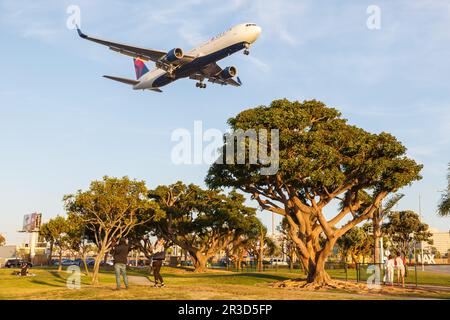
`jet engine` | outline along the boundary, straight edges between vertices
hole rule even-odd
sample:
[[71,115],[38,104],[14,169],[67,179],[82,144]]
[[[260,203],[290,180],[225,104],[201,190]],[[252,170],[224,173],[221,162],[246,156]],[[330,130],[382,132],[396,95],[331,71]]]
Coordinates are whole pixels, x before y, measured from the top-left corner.
[[237,68],[233,66],[231,66],[222,70],[220,74],[220,78],[224,79],[228,79],[232,78],[237,75]]
[[184,55],[183,52],[184,51],[180,48],[176,48],[172,49],[165,55],[164,60],[170,63],[176,62],[178,60],[182,59]]

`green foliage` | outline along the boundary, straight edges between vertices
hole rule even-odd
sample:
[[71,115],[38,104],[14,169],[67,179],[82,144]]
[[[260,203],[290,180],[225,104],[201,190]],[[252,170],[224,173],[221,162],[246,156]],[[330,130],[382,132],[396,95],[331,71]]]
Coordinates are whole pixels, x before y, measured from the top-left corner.
[[[406,149],[395,137],[388,133],[373,134],[348,123],[336,109],[327,107],[324,103],[315,100],[300,102],[283,99],[274,101],[268,106],[261,106],[243,111],[228,121],[232,131],[254,129],[278,129],[280,134],[279,149],[279,169],[277,173],[269,176],[262,174],[263,164],[251,164],[247,158],[246,163],[233,165],[216,162],[210,168],[205,182],[212,188],[232,187],[251,194],[263,209],[285,216],[292,229],[290,235],[298,247],[302,262],[305,269],[317,274],[320,279],[314,282],[326,282],[322,265],[337,239],[358,224],[372,217],[383,199],[389,194],[422,178],[419,174],[422,167],[413,160],[406,157]],[[332,219],[327,220],[321,211],[334,200],[342,202],[341,209]],[[349,221],[341,221],[351,214]],[[225,145],[222,150],[224,154],[227,149]],[[314,276],[309,274],[308,282]]]
[[40,234],[45,240],[54,244],[58,246],[63,246],[67,239],[67,234],[69,231],[69,226],[68,222],[64,217],[60,216],[56,216],[55,218],[51,219],[46,223],[43,224],[40,229]]
[[98,274],[100,261],[106,253],[110,251],[112,244],[115,239],[126,237],[137,225],[144,224],[154,217],[154,213],[158,211],[157,205],[153,202],[149,200],[147,196],[148,192],[144,181],[131,180],[127,177],[120,178],[113,178],[105,176],[101,181],[93,181],[90,186],[89,190],[85,191],[79,190],[76,194],[70,195],[66,195],[64,199],[66,210],[73,219],[76,219],[85,226],[84,235],[90,238],[97,246],[99,250],[95,263],[92,281],[96,285],[98,282]]
[[350,230],[338,239],[336,243],[340,252],[345,260],[349,254],[355,263],[360,262],[356,260],[358,256],[370,256],[374,247],[374,241],[372,236],[369,232],[370,224],[366,223],[361,227],[356,226]]
[[71,215],[73,219],[78,219],[87,228],[97,244],[101,244],[104,239],[108,239],[106,244],[109,248],[110,241],[114,238],[126,237],[129,232],[137,225],[146,222],[146,219],[150,219],[149,212],[155,212],[158,208],[154,203],[148,200],[147,195],[148,191],[144,181],[131,180],[127,177],[121,178],[111,178],[106,176],[100,181],[93,181],[90,186],[89,190],[85,191],[79,190],[75,195],[66,195],[64,198],[66,210]]
[[[406,158],[405,154],[406,148],[389,133],[372,134],[347,123],[336,109],[326,107],[322,102],[316,101],[292,102],[285,99],[273,101],[269,107],[262,106],[244,111],[228,121],[232,130],[243,129],[280,129],[280,175],[284,183],[303,193],[302,189],[324,195],[325,190],[333,191],[345,184],[353,184],[359,191],[368,188],[378,191],[385,190],[391,192],[420,178],[418,174],[422,166],[416,164],[413,160]],[[259,174],[262,165],[229,165],[213,164],[206,180],[211,187],[227,186],[241,188],[248,185],[267,186],[267,177]]]
[[448,183],[446,193],[445,191],[442,195],[441,201],[438,208],[438,212],[440,216],[450,216],[450,164],[449,162],[448,168],[449,172],[447,176],[447,179]]
[[162,236],[190,252],[194,259],[200,255],[206,259],[225,247],[234,240],[252,231],[258,222],[255,214],[255,209],[245,206],[245,198],[239,193],[232,191],[227,195],[215,190],[204,190],[193,184],[187,186],[181,182],[166,186],[160,186],[149,192],[149,197],[157,203],[159,207],[164,213],[164,217],[154,221],[151,224],[157,234]]
[[408,250],[413,243],[417,243],[423,241],[430,244],[434,243],[431,239],[432,235],[428,230],[428,225],[421,222],[418,214],[410,210],[400,211],[391,212],[389,216],[389,221],[383,225],[383,231],[390,240],[396,251],[399,251],[405,255],[408,253]]
[[258,223],[255,223],[252,232],[251,231],[252,236],[247,239],[245,246],[246,251],[252,256],[257,258],[258,261],[262,259],[261,252],[263,256],[277,256],[281,253],[281,249],[272,238],[268,236],[266,227],[262,223],[258,221]]

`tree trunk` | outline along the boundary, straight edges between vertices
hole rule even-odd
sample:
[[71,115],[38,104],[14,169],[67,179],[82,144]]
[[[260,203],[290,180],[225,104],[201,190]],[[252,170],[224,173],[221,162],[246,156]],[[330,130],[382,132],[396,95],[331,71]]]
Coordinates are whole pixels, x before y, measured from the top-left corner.
[[323,286],[330,285],[332,281],[331,277],[328,274],[325,270],[325,263],[333,248],[336,238],[332,238],[327,240],[324,245],[323,249],[319,252],[315,259],[310,257],[306,266],[304,266],[306,270],[307,274],[307,283],[316,286]]
[[62,251],[60,248],[59,255],[59,262],[58,271],[62,271]]
[[380,261],[380,240],[382,235],[381,231],[381,227],[380,222],[378,218],[374,218],[373,221],[373,227],[374,235],[373,233],[374,243],[374,263],[377,264],[382,263],[382,261]]
[[295,249],[294,251],[292,247],[289,251],[290,264],[290,268],[291,270],[294,269],[294,265],[296,257],[296,254]]
[[47,263],[49,267],[50,265],[51,267],[52,263],[51,261],[52,261],[53,248],[54,244],[52,240],[50,243],[49,255]]
[[86,258],[86,254],[83,254],[82,256],[83,266],[84,264],[85,273],[88,277],[89,275],[88,267],[87,265]]
[[353,254],[355,253],[351,253],[351,255],[352,259],[356,266],[357,263],[358,265],[358,262],[357,257]]
[[259,248],[258,261],[258,271],[260,271],[261,272],[263,268],[264,250],[264,236],[261,231],[260,238]]
[[199,252],[192,252],[191,255],[193,262],[194,268],[194,272],[201,273],[201,272],[205,272],[207,271],[207,267],[206,265],[208,258],[208,257],[203,255]]
[[102,249],[100,249],[97,256],[95,260],[94,267],[92,273],[92,284],[94,285],[98,285],[99,281],[98,280],[99,270],[100,264],[106,253],[104,247],[105,249],[105,246],[101,246]]

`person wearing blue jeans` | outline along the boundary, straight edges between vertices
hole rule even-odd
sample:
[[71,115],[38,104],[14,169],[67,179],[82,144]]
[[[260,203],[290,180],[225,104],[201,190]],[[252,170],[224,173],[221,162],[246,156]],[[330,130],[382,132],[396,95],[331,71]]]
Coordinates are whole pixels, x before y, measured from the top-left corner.
[[127,290],[129,286],[126,272],[126,264],[122,263],[115,263],[114,265],[116,280],[117,289],[120,289],[121,285],[120,277],[122,274],[124,284]]
[[120,277],[122,274],[123,279],[126,289],[128,289],[128,281],[127,277],[126,270],[127,259],[130,248],[127,244],[125,239],[122,238],[117,246],[114,247],[113,252],[114,266],[117,286],[115,290],[119,290],[121,286]]

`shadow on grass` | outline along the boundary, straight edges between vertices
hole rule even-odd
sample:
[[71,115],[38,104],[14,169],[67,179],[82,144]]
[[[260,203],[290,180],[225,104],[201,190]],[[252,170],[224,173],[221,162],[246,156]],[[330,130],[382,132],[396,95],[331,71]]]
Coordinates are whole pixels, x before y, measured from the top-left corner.
[[49,271],[49,272],[52,276],[56,278],[62,279],[66,280],[61,276],[61,272],[65,272],[63,271]]
[[263,279],[268,279],[276,281],[279,281],[291,279],[290,277],[278,275],[259,273],[242,273],[244,272],[238,273],[222,274],[200,273],[192,273],[188,275],[184,274],[166,274],[162,273],[166,278],[208,278],[212,279],[217,278],[221,278],[225,279],[230,278],[249,277]]
[[[31,283],[39,285],[41,285],[55,287],[60,287],[58,288],[64,287],[64,286],[53,283],[48,282],[40,280],[33,279],[32,281],[31,279]],[[60,282],[59,280],[58,282]]]

